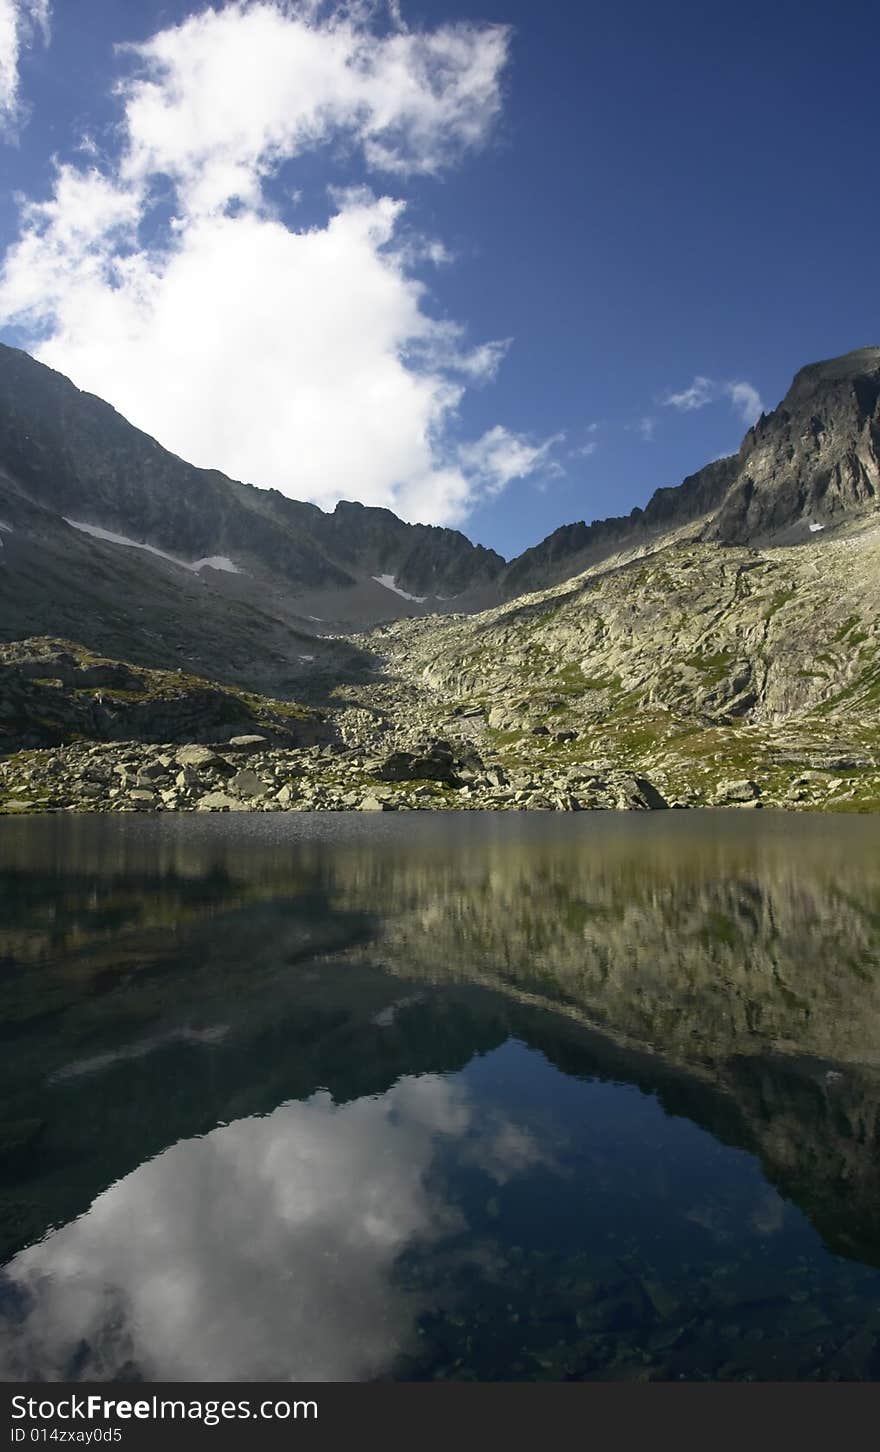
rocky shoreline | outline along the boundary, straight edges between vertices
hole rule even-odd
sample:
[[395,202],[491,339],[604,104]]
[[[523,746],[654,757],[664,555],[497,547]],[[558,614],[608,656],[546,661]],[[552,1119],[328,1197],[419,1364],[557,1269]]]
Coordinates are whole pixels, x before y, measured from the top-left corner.
[[0,813],[68,811],[91,812],[227,812],[445,810],[653,810],[708,807],[858,810],[856,793],[845,794],[846,781],[826,771],[794,772],[787,792],[770,796],[756,780],[723,780],[709,795],[696,791],[672,794],[665,781],[603,765],[594,767],[517,769],[480,753],[470,740],[424,740],[377,756],[339,743],[298,748],[276,747],[263,735],[250,734],[215,743],[156,744],[80,742],[43,750],[22,751],[0,762]]

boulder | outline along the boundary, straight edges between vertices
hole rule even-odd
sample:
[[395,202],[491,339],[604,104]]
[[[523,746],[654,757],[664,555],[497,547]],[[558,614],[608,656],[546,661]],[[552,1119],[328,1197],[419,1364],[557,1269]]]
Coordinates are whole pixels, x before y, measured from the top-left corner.
[[761,794],[761,788],[752,780],[744,779],[719,783],[714,795],[714,801],[716,805],[746,803],[757,799]]
[[630,810],[660,810],[669,808],[667,801],[649,779],[639,776],[629,776],[624,778],[617,784],[618,808]]
[[253,734],[233,736],[225,745],[224,749],[238,753],[249,754],[265,750],[269,747],[268,738],[263,735]]
[[186,744],[178,750],[175,757],[177,763],[182,767],[191,767],[197,770],[219,766],[224,764],[222,759],[215,751],[208,747],[196,744]]
[[208,793],[199,800],[196,809],[200,811],[245,811],[249,809],[242,801],[223,792],[216,791]]
[[148,762],[137,771],[137,786],[149,786],[168,777],[169,773],[167,767],[160,761],[156,760]]
[[259,798],[268,794],[269,788],[265,782],[252,770],[246,769],[238,772],[230,778],[228,785],[231,790],[246,798]]
[[495,706],[490,711],[488,717],[488,726],[493,729],[511,729],[512,721],[511,715],[509,709],[501,706]]
[[380,781],[434,780],[453,786],[461,786],[461,780],[457,772],[452,749],[447,742],[436,741],[423,751],[396,751],[386,758],[375,774]]

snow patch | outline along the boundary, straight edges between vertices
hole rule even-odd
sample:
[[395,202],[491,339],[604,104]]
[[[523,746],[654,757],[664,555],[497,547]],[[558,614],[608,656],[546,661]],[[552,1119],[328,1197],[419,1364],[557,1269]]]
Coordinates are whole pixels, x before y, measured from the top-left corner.
[[402,598],[417,603],[424,603],[428,597],[419,597],[409,593],[398,587],[395,577],[386,574],[378,577],[371,577],[375,582],[392,591]]
[[145,543],[136,541],[130,538],[98,526],[65,518],[65,522],[73,528],[99,540],[124,546],[143,550],[176,564],[184,563],[158,548]]
[[810,532],[813,533],[818,532],[824,530],[825,526],[820,523],[810,522],[809,527]]
[[238,567],[226,556],[205,557],[193,562],[182,560],[154,546],[92,524],[65,518],[65,522],[73,528],[99,540],[145,551],[195,573],[204,568],[209,568],[231,573],[240,573]]
[[5,532],[10,533],[14,532],[12,526],[9,525],[2,521],[0,521],[0,530]]
[[197,572],[203,568],[210,568],[218,571],[237,574],[241,572],[229,557],[223,556],[204,557],[185,567]]
[[312,663],[315,659],[315,655],[303,654],[298,657],[300,661]]

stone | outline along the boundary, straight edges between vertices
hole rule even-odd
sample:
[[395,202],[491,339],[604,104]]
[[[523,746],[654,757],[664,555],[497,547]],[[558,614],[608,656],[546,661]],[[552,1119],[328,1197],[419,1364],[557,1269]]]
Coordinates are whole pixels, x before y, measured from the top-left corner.
[[160,780],[168,776],[168,767],[160,760],[145,763],[139,770],[137,776],[138,786],[147,785]]
[[761,788],[754,781],[747,779],[727,781],[719,783],[714,795],[714,801],[716,805],[745,803],[756,799],[761,795]]
[[650,780],[640,776],[626,776],[619,782],[617,788],[618,806],[623,809],[634,810],[662,810],[668,807],[667,801]]
[[364,811],[384,811],[393,810],[392,806],[387,800],[378,798],[374,795],[368,795],[361,800],[359,810]]
[[222,758],[212,749],[206,746],[197,744],[188,744],[179,749],[175,754],[176,763],[184,768],[202,769],[220,766],[223,762]]
[[433,780],[456,786],[462,784],[456,770],[452,750],[446,742],[435,742],[423,753],[402,750],[393,752],[383,762],[375,774],[380,780],[395,782],[411,780]]
[[206,793],[197,803],[196,810],[201,811],[244,811],[248,810],[247,806],[239,799],[219,791]]
[[228,780],[229,789],[246,798],[258,798],[268,795],[269,787],[254,771],[247,769],[238,772]]
[[268,740],[264,735],[254,734],[246,734],[232,737],[225,745],[224,750],[228,750],[236,753],[251,754],[268,749],[269,744]]

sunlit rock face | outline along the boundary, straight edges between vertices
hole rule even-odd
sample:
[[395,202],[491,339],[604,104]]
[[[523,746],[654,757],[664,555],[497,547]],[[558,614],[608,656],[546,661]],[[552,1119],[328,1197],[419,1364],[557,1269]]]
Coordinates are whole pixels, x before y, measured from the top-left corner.
[[739,453],[738,477],[723,502],[710,535],[727,543],[763,543],[785,532],[837,523],[846,518],[876,511],[880,500],[880,347],[869,347],[801,369],[780,406],[750,429]]

